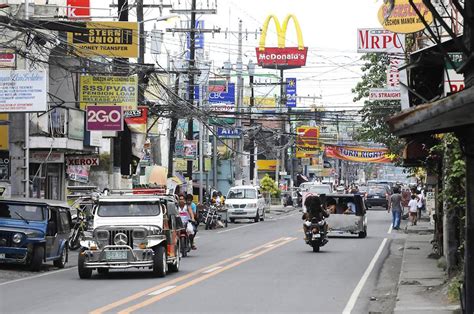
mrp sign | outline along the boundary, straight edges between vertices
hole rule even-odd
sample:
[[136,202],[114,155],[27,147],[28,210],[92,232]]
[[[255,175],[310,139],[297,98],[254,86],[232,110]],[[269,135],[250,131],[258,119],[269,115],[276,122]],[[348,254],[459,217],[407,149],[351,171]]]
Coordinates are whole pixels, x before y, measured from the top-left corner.
[[86,156],[69,156],[71,157],[66,157],[66,160],[67,166],[98,166],[99,164],[99,159],[98,157]]
[[405,34],[398,34],[382,29],[357,29],[357,35],[358,41],[357,52],[362,53],[382,52],[391,53],[404,53],[405,39]]
[[237,139],[241,137],[242,131],[241,129],[231,128],[227,128],[217,127],[217,136],[220,138],[225,138],[229,139],[231,138],[235,138]]

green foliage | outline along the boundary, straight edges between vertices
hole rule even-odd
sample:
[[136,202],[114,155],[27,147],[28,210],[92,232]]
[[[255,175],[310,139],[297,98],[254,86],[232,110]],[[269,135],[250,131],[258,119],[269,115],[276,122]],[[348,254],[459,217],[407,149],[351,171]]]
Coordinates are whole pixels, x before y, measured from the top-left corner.
[[[400,101],[372,101],[366,100],[363,107],[359,112],[362,116],[362,123],[356,134],[355,139],[359,141],[370,141],[386,145],[392,154],[400,155],[404,146],[404,142],[390,132],[386,119],[400,111]],[[361,59],[366,61],[363,67],[361,68],[364,73],[360,82],[351,90],[356,95],[353,100],[355,102],[369,97],[369,92],[371,88],[381,88],[385,86],[386,78],[386,71],[389,60],[387,54],[377,53],[369,53],[364,55]]]
[[271,196],[276,197],[280,197],[278,196],[282,193],[281,192],[278,188],[277,184],[267,173],[260,181],[260,186],[263,192],[265,192],[271,194]]
[[456,276],[449,282],[448,286],[448,290],[447,295],[448,293],[448,298],[449,302],[454,303],[459,302],[459,288],[461,287],[462,281],[461,277],[460,276]]
[[443,146],[444,164],[443,181],[443,190],[440,195],[445,203],[448,210],[453,210],[466,207],[466,166],[464,158],[461,151],[457,137],[450,133],[444,135],[442,144]]

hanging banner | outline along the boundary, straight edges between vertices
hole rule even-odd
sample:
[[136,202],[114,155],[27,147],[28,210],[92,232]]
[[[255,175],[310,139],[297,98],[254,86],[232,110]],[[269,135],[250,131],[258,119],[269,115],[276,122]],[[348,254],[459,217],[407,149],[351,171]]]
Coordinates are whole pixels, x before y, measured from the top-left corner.
[[400,75],[399,68],[402,64],[402,60],[392,57],[389,60],[389,64],[387,70],[387,87],[391,89],[399,89],[400,87]]
[[325,145],[325,151],[326,157],[356,162],[375,163],[391,163],[392,159],[389,157],[389,153],[388,149],[380,148],[375,148],[353,147],[345,146]]
[[79,33],[68,32],[67,35],[68,44],[74,48],[74,54],[85,57],[98,56],[118,58],[138,58],[138,23],[134,22],[102,22],[87,22],[86,25],[89,32]]
[[[419,17],[417,13],[408,0],[396,0],[392,5],[387,1],[382,5],[378,12],[378,19],[383,28],[394,33],[402,33],[407,34],[425,30],[425,25]],[[424,5],[423,0],[412,0],[413,4],[423,17],[425,22],[429,25],[433,22],[433,16],[429,9]]]
[[42,112],[47,110],[47,76],[45,71],[13,70],[0,70],[0,112]]
[[67,166],[66,171],[69,180],[84,183],[88,183],[89,180],[90,166],[80,165],[69,165],[71,166]]
[[405,34],[398,34],[382,29],[357,29],[357,37],[358,41],[357,52],[362,53],[382,52],[391,53],[396,53],[403,54],[405,50]]
[[197,157],[197,141],[195,140],[183,140],[183,148],[184,146],[183,155],[184,159],[196,159]]
[[119,105],[124,107],[124,110],[136,110],[137,104],[138,79],[136,75],[132,76],[89,76],[85,75],[80,77],[80,88],[79,92],[81,109],[85,110],[86,105]]
[[[304,46],[301,28],[297,19],[294,15],[290,14],[285,17],[282,25],[276,16],[270,14],[266,19],[262,28],[259,46],[256,50],[257,60],[257,64],[263,68],[282,69],[286,69],[297,68],[305,66],[307,57],[308,48]],[[288,24],[292,18],[296,31],[298,43],[298,47],[286,47],[286,35]],[[265,47],[267,31],[271,20],[273,20],[275,25],[278,42],[278,47]]]
[[286,81],[286,106],[289,107],[296,107],[297,102],[296,99],[296,78],[287,78]]
[[146,107],[140,107],[136,110],[132,110],[126,111],[124,113],[124,119],[127,124],[127,125],[131,132],[145,134],[147,130],[148,112],[148,108]]
[[301,126],[296,129],[297,134],[296,145],[296,158],[302,158],[311,157],[318,153],[320,149],[319,142],[319,128],[317,127],[305,126]]

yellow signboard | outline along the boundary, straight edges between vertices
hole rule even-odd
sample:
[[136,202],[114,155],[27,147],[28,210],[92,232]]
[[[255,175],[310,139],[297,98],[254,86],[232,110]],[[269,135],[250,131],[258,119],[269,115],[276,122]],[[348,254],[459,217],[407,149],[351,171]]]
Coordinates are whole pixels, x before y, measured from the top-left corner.
[[84,110],[87,105],[105,105],[116,104],[124,107],[124,110],[136,110],[137,108],[138,85],[137,84],[138,80],[136,75],[134,76],[80,76],[80,107]]
[[[405,34],[417,32],[423,30],[425,26],[415,10],[410,3],[409,0],[397,0],[391,9],[388,1],[378,10],[378,17],[379,21],[383,27],[385,29],[395,33],[403,33]],[[433,16],[429,9],[424,4],[422,0],[413,0],[414,5],[421,14],[428,25],[433,22]]]
[[[9,150],[9,124],[3,125],[3,123],[0,123],[0,150]],[[4,113],[0,113],[0,122],[5,122],[9,120],[9,115]]]
[[276,169],[277,164],[277,160],[257,160],[256,165],[257,163],[257,169],[260,171],[275,171]]
[[100,56],[118,58],[138,58],[138,23],[134,22],[104,22],[87,22],[86,24],[88,31],[85,33],[77,33],[67,32],[68,44],[74,48],[75,54],[86,57],[95,56]]

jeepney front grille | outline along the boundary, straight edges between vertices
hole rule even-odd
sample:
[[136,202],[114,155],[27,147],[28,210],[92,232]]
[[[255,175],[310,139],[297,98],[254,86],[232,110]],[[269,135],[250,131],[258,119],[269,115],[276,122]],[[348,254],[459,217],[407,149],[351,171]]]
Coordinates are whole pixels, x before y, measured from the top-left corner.
[[116,235],[119,233],[125,233],[123,234],[127,235],[128,241],[127,245],[128,245],[133,248],[133,229],[116,229],[112,230],[109,230],[109,245],[115,245],[114,240],[115,235]]

